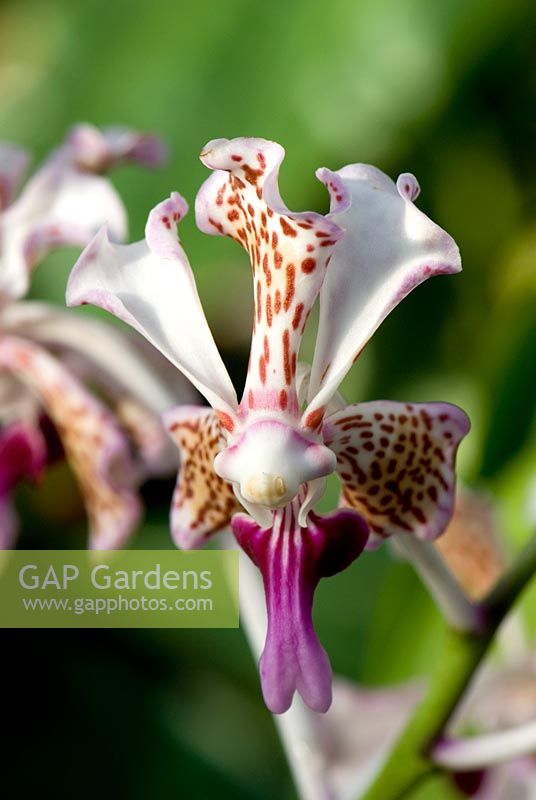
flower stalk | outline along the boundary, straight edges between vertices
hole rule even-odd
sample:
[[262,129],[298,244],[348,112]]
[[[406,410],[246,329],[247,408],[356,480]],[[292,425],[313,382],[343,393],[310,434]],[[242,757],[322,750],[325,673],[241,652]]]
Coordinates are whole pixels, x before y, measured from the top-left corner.
[[447,632],[443,652],[435,672],[430,681],[428,693],[399,739],[379,775],[365,795],[364,800],[400,800],[408,796],[416,786],[438,769],[430,756],[431,749],[440,737],[494,638],[498,628],[536,571],[536,533],[497,585],[477,607],[481,612],[482,626],[480,630],[466,633],[450,628]]

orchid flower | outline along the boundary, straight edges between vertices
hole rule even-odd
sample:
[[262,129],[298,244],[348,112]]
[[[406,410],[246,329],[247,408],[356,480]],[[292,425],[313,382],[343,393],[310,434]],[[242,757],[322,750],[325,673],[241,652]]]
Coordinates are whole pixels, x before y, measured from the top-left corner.
[[[213,533],[231,523],[237,541],[262,572],[268,612],[267,641],[259,664],[266,705],[275,713],[286,711],[296,690],[313,710],[326,711],[331,701],[331,668],[314,630],[311,617],[314,591],[319,580],[343,570],[361,553],[368,541],[373,548],[395,532],[432,540],[442,532],[452,514],[455,452],[468,427],[468,419],[460,409],[447,403],[399,403],[384,401],[345,406],[337,392],[340,383],[380,323],[401,299],[428,276],[459,272],[461,259],[454,241],[413,205],[419,189],[414,176],[403,174],[396,185],[376,168],[354,164],[334,173],[324,168],[317,173],[331,194],[331,213],[292,212],[282,203],[278,188],[278,173],[285,151],[278,144],[261,139],[212,140],[203,150],[200,160],[213,171],[196,198],[196,222],[203,232],[230,237],[246,249],[252,262],[255,306],[249,367],[244,392],[240,402],[213,339],[198,296],[191,267],[178,238],[177,227],[188,205],[176,191],[150,212],[143,241],[125,246],[113,244],[103,228],[86,248],[72,272],[67,289],[68,306],[91,303],[107,310],[136,329],[181,370],[207,399],[211,407],[179,407],[166,413],[165,421],[181,453],[181,463],[170,520],[174,538],[179,547],[198,547]],[[305,326],[316,299],[320,297],[320,321],[311,373],[298,367],[298,351]],[[313,510],[331,473],[338,473],[342,486],[341,508],[324,517]]]
[[[83,493],[90,522],[90,543],[97,548],[118,547],[132,532],[141,512],[136,486],[146,474],[175,467],[177,460],[157,415],[170,403],[170,394],[152,368],[145,364],[123,333],[93,319],[84,319],[43,303],[19,299],[28,291],[32,270],[47,253],[62,245],[85,245],[104,223],[115,239],[126,236],[126,214],[121,200],[110,182],[98,173],[128,160],[155,166],[164,158],[163,146],[157,138],[122,129],[100,131],[89,125],[77,125],[16,197],[28,159],[25,152],[11,145],[0,145],[0,425],[0,546],[13,545],[17,522],[9,494],[24,477],[37,478],[46,464],[47,449],[40,423],[45,415],[53,422]],[[89,382],[99,388],[101,396],[94,395],[85,385]]]
[[[465,705],[456,726],[483,732],[472,740],[478,743],[478,752],[468,745],[471,739],[440,742],[432,753],[434,761],[446,771],[459,792],[476,800],[531,800],[536,789],[536,761],[529,750],[534,747],[534,732],[515,757],[497,756],[489,746],[516,729],[523,731],[534,725],[536,710],[536,675],[533,655],[515,665],[503,666],[477,679],[471,695],[471,702]],[[327,715],[312,719],[316,746],[315,755],[327,794],[332,800],[351,800],[364,796],[381,768],[397,737],[406,725],[423,694],[423,686],[418,682],[380,688],[366,688],[337,677],[334,682],[333,703]]]
[[[530,800],[536,793],[536,657],[533,645],[528,641],[521,614],[514,610],[499,629],[496,659],[482,664],[449,725],[445,736],[435,745],[432,755],[435,763],[454,774],[457,786],[476,800]],[[458,491],[454,515],[444,534],[436,545],[457,578],[475,601],[483,600],[508,568],[505,544],[495,505],[490,497],[476,491],[464,488]],[[465,731],[470,731],[472,736],[457,738]]]
[[[457,786],[476,800],[510,800],[514,798],[529,800],[536,794],[536,707],[536,661],[534,649],[527,647],[512,660],[510,653],[501,663],[480,670],[468,695],[460,707],[449,729],[449,735],[435,745],[432,755],[434,763],[453,774]],[[470,729],[473,735],[466,738],[455,738],[464,729]]]

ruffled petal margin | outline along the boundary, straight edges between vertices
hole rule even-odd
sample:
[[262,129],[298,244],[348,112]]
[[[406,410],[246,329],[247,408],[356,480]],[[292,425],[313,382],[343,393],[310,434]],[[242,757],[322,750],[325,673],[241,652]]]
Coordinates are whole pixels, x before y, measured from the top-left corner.
[[67,305],[74,306],[89,303],[105,309],[136,329],[179,369],[207,399],[219,414],[223,425],[229,430],[234,429],[237,403],[235,391],[214,341],[201,305],[192,271],[177,234],[177,224],[187,211],[187,203],[175,191],[170,198],[157,205],[149,215],[145,240],[125,246],[111,244],[105,229],[101,230],[81,255],[70,276],[67,289]]
[[386,316],[420,283],[435,275],[456,273],[461,270],[460,254],[454,240],[412,203],[420,192],[415,177],[407,173],[400,176],[396,184],[380,170],[364,164],[353,164],[334,172],[325,168],[318,170],[317,177],[331,189],[332,198],[341,197],[341,203],[332,203],[330,218],[346,231],[331,260],[320,295],[320,317],[309,391],[309,406],[304,415],[321,414],[355,360]]
[[298,416],[299,411],[295,381],[298,351],[306,323],[321,286],[333,251],[343,232],[335,223],[314,212],[293,213],[282,202],[278,187],[278,173],[285,151],[278,143],[256,138],[238,138],[233,140],[221,139],[208,142],[201,155],[201,161],[215,172],[202,186],[196,198],[196,221],[201,230],[212,235],[226,235],[238,242],[248,252],[253,270],[255,312],[249,367],[241,410],[243,414],[257,409],[285,412]]

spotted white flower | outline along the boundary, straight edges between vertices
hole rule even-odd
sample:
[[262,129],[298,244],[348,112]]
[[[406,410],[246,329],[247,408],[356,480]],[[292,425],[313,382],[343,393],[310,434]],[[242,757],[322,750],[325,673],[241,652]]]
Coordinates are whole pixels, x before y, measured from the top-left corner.
[[[192,272],[175,227],[187,211],[186,203],[176,192],[150,212],[144,240],[127,246],[114,245],[105,229],[99,232],[74,267],[67,291],[68,304],[94,303],[133,326],[176,365],[206,398],[212,408],[179,408],[168,412],[165,419],[183,458],[172,508],[172,532],[179,547],[195,547],[231,521],[236,538],[262,572],[269,614],[267,641],[260,665],[265,700],[274,713],[288,709],[296,689],[313,709],[325,711],[331,702],[331,669],[310,621],[314,590],[320,578],[340,572],[360,554],[368,540],[373,547],[396,532],[433,540],[442,532],[452,513],[456,448],[469,427],[465,413],[448,403],[400,403],[384,401],[345,406],[336,389],[375,330],[393,307],[427,277],[460,271],[459,253],[453,239],[414,206],[419,187],[412,175],[402,175],[396,185],[376,168],[354,164],[336,172],[318,171],[331,196],[331,213],[293,212],[284,205],[278,190],[278,171],[285,152],[278,144],[261,139],[211,140],[200,157],[213,172],[197,194],[196,224],[208,234],[229,236],[246,249],[252,262],[255,305],[251,350],[245,389],[240,402],[217,349],[199,300]],[[298,353],[305,326],[317,297],[320,301],[320,321],[311,373],[298,369]],[[336,472],[341,480],[343,508],[323,517],[313,511],[329,475]],[[229,285],[224,301],[231,303],[232,289]]]

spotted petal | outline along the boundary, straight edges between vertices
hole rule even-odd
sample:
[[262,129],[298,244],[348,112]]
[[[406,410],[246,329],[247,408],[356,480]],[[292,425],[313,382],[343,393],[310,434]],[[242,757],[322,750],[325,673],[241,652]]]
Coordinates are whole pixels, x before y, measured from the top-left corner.
[[38,428],[31,424],[20,422],[12,422],[0,431],[0,549],[7,549],[13,545],[18,526],[18,520],[11,499],[11,493],[20,482],[26,478],[36,480],[41,474],[46,462],[46,446],[44,438]]
[[331,702],[331,669],[328,658],[318,639],[312,623],[312,609],[314,592],[320,579],[334,575],[346,568],[362,551],[368,537],[368,529],[362,517],[346,508],[324,517],[311,514],[307,527],[300,527],[298,522],[299,500],[273,513],[272,527],[263,529],[245,514],[234,515],[232,522],[232,529],[239,544],[261,571],[265,589],[268,618],[268,627],[265,646],[259,664],[264,699],[272,713],[282,713],[290,707],[295,690],[301,695],[305,703],[315,711],[326,712]]
[[386,400],[353,405],[327,418],[323,427],[325,443],[337,454],[338,473],[342,483],[342,497],[345,504],[359,511],[367,520],[373,533],[368,545],[376,546],[385,538],[398,533],[411,533],[422,539],[435,539],[443,532],[453,513],[455,481],[454,465],[458,445],[469,429],[469,420],[463,411],[456,406],[444,403],[406,404]]
[[6,336],[0,340],[0,367],[13,373],[36,393],[59,432],[69,462],[80,483],[89,518],[91,547],[98,549],[112,549],[121,546],[132,532],[140,517],[140,503],[133,486],[135,472],[131,461],[127,442],[110,412],[94,397],[55,359],[38,346],[18,338]]
[[418,285],[430,276],[459,272],[461,268],[458,248],[450,236],[415,207],[413,202],[420,191],[415,177],[408,174],[401,175],[396,185],[388,176],[372,166],[353,164],[334,172],[323,168],[316,174],[341,201],[332,205],[330,218],[346,230],[346,234],[335,251],[320,296],[320,318],[309,392],[310,407],[305,414],[321,413],[355,360],[377,328],[394,307]]
[[304,327],[324,279],[326,268],[336,243],[343,233],[336,224],[313,212],[293,213],[282,203],[277,184],[279,168],[284,156],[284,149],[274,142],[252,138],[239,138],[232,140],[221,139],[208,142],[201,155],[203,163],[215,171],[202,187],[196,199],[196,221],[201,230],[213,235],[227,235],[243,246],[249,254],[253,269],[255,310],[253,335],[248,373],[242,404],[244,412],[255,409],[288,411],[295,415],[299,414],[295,383],[296,359]]
[[5,143],[0,143],[0,212],[4,211],[11,203],[23,180],[29,161],[28,153],[23,149],[17,146]]
[[237,403],[235,392],[212,336],[200,302],[191,268],[178,238],[176,226],[187,210],[187,204],[178,193],[173,193],[170,198],[157,205],[149,215],[145,240],[125,246],[111,244],[105,230],[101,230],[81,255],[71,274],[67,289],[67,304],[73,306],[88,303],[104,308],[137,330],[185,374],[220,414],[226,426],[232,430]]
[[164,413],[164,421],[180,452],[181,464],[172,504],[171,519],[172,534],[177,545],[185,550],[201,546],[210,535],[228,525],[233,514],[241,509],[230,484],[215,473],[213,467],[214,458],[226,444],[218,416],[209,407],[181,406]]
[[[160,420],[160,414],[175,403],[191,401],[198,395],[189,382],[153,348],[147,345],[145,354],[145,342],[133,332],[123,330],[83,313],[55,307],[46,303],[20,301],[9,305],[2,312],[2,328],[5,333],[23,337],[52,350],[65,366],[82,382],[94,386],[113,410],[134,445],[141,477],[170,474],[175,471],[178,464],[178,454]],[[6,401],[10,401],[8,384],[6,388]],[[0,390],[0,414],[3,398]]]

